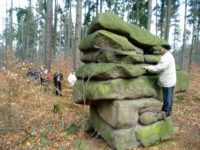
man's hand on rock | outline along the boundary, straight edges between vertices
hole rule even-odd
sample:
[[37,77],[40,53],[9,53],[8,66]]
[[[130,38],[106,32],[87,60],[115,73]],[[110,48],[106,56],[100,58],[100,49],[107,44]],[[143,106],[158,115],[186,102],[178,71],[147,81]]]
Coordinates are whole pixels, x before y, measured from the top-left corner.
[[145,70],[145,72],[148,68],[148,66],[143,66],[142,68],[146,69]]

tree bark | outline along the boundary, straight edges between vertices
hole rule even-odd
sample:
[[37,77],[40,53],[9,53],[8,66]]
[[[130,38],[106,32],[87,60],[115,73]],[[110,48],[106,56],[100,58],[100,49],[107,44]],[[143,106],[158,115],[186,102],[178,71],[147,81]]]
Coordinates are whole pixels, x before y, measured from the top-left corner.
[[156,23],[155,27],[156,31],[156,37],[157,35],[157,11],[158,9],[157,0],[156,1]]
[[193,51],[194,47],[194,40],[195,36],[193,35],[195,35],[196,25],[195,27],[196,23],[196,8],[197,0],[195,0],[195,3],[193,7],[194,7],[194,11],[193,22],[193,29],[192,36],[191,49],[190,53],[189,66],[189,71],[191,71],[191,67],[193,54],[194,49]]
[[99,0],[96,0],[96,14],[97,16],[98,12]]
[[11,15],[10,13],[11,17],[10,15],[11,20],[10,25],[10,37],[11,41],[10,39],[11,45],[11,51],[13,51],[13,0],[11,0]]
[[128,0],[128,4],[127,13],[127,22],[129,22],[129,0]]
[[147,23],[147,30],[150,31],[151,29],[151,24],[152,10],[152,0],[148,0],[148,10]]
[[185,47],[185,43],[186,29],[186,24],[187,10],[187,0],[185,0],[185,9],[184,22],[184,26],[183,39],[182,53],[182,64],[181,62],[182,66],[181,64],[181,69],[184,69],[184,57]]
[[48,0],[47,3],[47,13],[46,18],[47,16],[46,21],[46,39],[45,37],[46,43],[45,41],[46,45],[46,50],[47,54],[46,61],[46,66],[49,71],[51,70],[52,53],[52,0]]
[[136,25],[138,25],[139,15],[139,0],[137,0],[136,9]]
[[165,40],[168,41],[169,39],[170,26],[171,14],[171,6],[172,2],[171,4],[172,0],[167,0],[167,18],[166,23],[165,36]]
[[27,42],[28,29],[29,25],[28,27],[29,22],[29,18],[31,9],[31,0],[30,0],[29,7],[28,15],[26,25],[26,29],[25,36],[23,40],[22,47],[22,61],[26,60],[25,59],[25,56],[24,58],[25,54],[25,45]]
[[75,29],[76,27],[75,36],[75,47],[74,60],[75,64],[74,62],[74,69],[77,70],[79,68],[80,64],[80,56],[79,45],[81,38],[81,28],[82,22],[81,24],[82,10],[82,0],[77,0],[76,15],[76,25]]
[[163,31],[164,21],[164,1],[166,0],[162,0],[161,9],[161,38],[163,38],[163,33],[164,35]]
[[38,22],[38,16],[37,19],[35,26],[34,40],[32,54],[31,61],[33,62],[35,57],[35,53],[37,48],[37,42],[36,44],[37,36]]
[[102,13],[102,4],[103,4],[102,0],[100,0],[100,13]]
[[55,0],[55,8],[54,21],[54,34],[53,47],[53,59],[55,62],[56,50],[57,36],[57,0]]

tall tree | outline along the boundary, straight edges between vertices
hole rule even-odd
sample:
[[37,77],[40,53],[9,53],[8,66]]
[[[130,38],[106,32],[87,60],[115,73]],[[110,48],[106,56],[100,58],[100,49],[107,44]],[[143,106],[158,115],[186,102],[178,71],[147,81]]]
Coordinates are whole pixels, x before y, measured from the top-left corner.
[[172,0],[167,0],[167,16],[166,23],[165,34],[165,38],[164,38],[167,42],[169,39],[170,25],[171,15],[171,10]]
[[160,26],[161,36],[159,37],[163,38],[164,32],[164,24],[165,10],[165,0],[161,0],[161,13],[160,22]]
[[147,22],[147,30],[150,31],[151,27],[151,23],[152,9],[152,0],[148,0],[148,9]]
[[187,11],[187,0],[185,0],[185,9],[184,22],[184,26],[183,39],[182,53],[182,58],[181,69],[185,68],[184,67],[184,59],[185,45],[186,31],[186,25]]
[[129,14],[130,16],[129,11],[129,7],[130,3],[129,2],[131,1],[128,0],[128,4],[127,13],[127,22],[129,22]]
[[53,38],[54,36],[53,40],[54,38],[53,43],[53,59],[56,60],[55,57],[56,59],[56,51],[57,37],[57,11],[58,7],[57,0],[55,0],[55,4],[54,8],[55,6],[54,11],[55,9],[54,16],[54,31]]
[[79,45],[81,38],[81,28],[82,22],[81,24],[82,9],[82,0],[77,0],[76,15],[76,20],[75,35],[75,47],[74,60],[75,64],[74,62],[74,69],[77,70],[79,68],[80,64],[80,56]]
[[99,12],[98,11],[99,4],[99,0],[96,0],[96,16]]
[[47,8],[46,23],[46,31],[47,31],[45,35],[46,36],[45,40],[46,42],[45,41],[46,45],[46,53],[47,51],[46,57],[47,55],[46,59],[46,63],[45,63],[47,67],[48,70],[51,70],[52,53],[52,0],[48,0],[47,3]]
[[26,60],[25,59],[24,54],[25,56],[25,45],[27,42],[28,29],[29,25],[28,27],[29,23],[29,19],[31,8],[31,0],[30,0],[29,5],[28,18],[27,16],[26,29],[25,36],[23,40],[22,47],[22,61]]
[[102,7],[103,3],[103,0],[100,0],[100,13],[102,13],[102,9],[103,5]]
[[193,25],[192,37],[191,46],[191,50],[190,54],[189,67],[190,68],[188,68],[190,72],[191,69],[192,59],[194,52],[194,43],[196,36],[196,32],[195,34],[196,28],[196,12],[197,14],[196,9],[197,0],[190,0],[190,4],[191,8],[190,10],[191,14],[187,17],[192,17],[192,22],[190,19],[189,22],[191,22]]
[[156,32],[156,37],[157,35],[157,18],[158,6],[157,0],[156,1],[156,22],[155,26]]
[[139,19],[139,0],[137,0],[136,9],[136,25],[138,25]]
[[13,0],[11,0],[11,10],[10,19],[11,17],[10,22],[11,20],[10,27],[10,37],[11,43],[10,41],[11,45],[11,52],[13,49]]

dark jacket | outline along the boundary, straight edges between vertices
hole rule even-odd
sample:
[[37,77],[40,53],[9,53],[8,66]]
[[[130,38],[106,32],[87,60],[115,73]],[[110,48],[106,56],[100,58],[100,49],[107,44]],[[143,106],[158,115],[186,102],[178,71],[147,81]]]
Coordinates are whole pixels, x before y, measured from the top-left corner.
[[55,72],[53,76],[54,84],[56,84],[56,82],[61,82],[63,80],[63,76],[62,73],[57,74],[57,71],[56,74]]
[[39,72],[35,71],[33,75],[35,79],[38,79],[39,75]]

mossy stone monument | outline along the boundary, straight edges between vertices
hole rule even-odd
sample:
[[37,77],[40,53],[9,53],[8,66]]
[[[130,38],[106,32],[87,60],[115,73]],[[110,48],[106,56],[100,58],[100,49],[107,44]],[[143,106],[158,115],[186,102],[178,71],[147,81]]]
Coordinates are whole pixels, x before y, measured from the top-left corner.
[[[88,29],[88,35],[81,40],[79,48],[83,53],[81,60],[86,63],[77,70],[76,75],[78,79],[75,84],[72,97],[74,102],[78,104],[83,104],[90,105],[90,116],[92,125],[105,141],[114,149],[122,150],[127,148],[146,147],[157,144],[165,140],[172,139],[177,131],[177,127],[174,127],[170,116],[162,120],[158,119],[158,115],[162,107],[162,89],[157,85],[158,78],[157,74],[152,74],[142,68],[145,65],[157,64],[159,61],[159,54],[162,44],[168,44],[166,41],[155,36],[148,31],[144,30],[133,24],[126,23],[119,17],[113,13],[109,12],[98,14],[93,20]],[[177,83],[174,90],[175,93],[187,90],[189,83],[189,74],[177,67]]]

